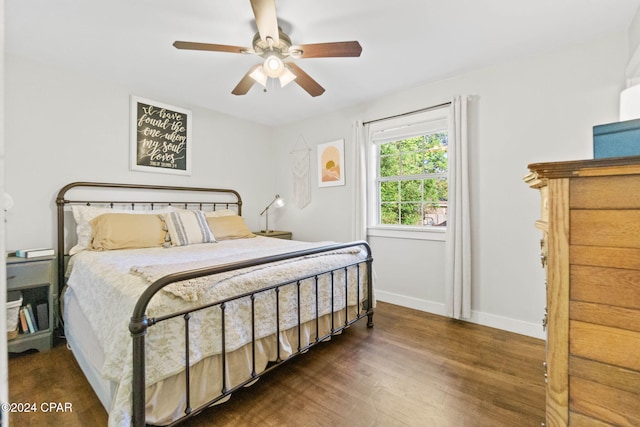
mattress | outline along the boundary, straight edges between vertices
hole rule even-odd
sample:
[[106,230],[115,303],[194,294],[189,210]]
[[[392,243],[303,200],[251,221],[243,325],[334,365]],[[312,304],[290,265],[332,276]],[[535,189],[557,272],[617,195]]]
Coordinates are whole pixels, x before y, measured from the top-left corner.
[[[65,330],[69,344],[86,376],[109,414],[109,426],[129,426],[131,414],[131,341],[128,329],[128,323],[136,300],[156,274],[162,275],[168,271],[197,266],[203,263],[223,264],[249,258],[325,245],[258,237],[181,248],[114,251],[100,253],[84,251],[72,257],[65,301]],[[325,303],[316,303],[311,286],[301,286],[302,299],[310,302],[302,304],[300,340],[298,344],[298,320],[287,318],[286,307],[297,291],[288,292],[284,287],[281,297],[284,308],[278,341],[274,322],[257,322],[256,361],[252,361],[251,331],[247,324],[247,304],[239,302],[228,307],[226,359],[227,389],[250,379],[254,364],[258,373],[278,357],[285,358],[315,339],[317,326],[321,336],[329,334],[333,324],[339,325],[358,316],[357,294],[362,300],[365,293],[359,283],[337,296],[333,318]],[[184,352],[182,344],[184,323],[178,318],[161,328],[150,328],[148,335],[146,404],[148,423],[159,424],[169,423],[184,413]],[[235,272],[211,281],[196,283],[204,291],[196,295],[196,301],[180,297],[181,292],[160,292],[149,306],[149,312],[157,315],[223,298],[245,289],[248,277],[251,289],[259,288],[267,283],[280,281],[293,270],[302,275],[325,271],[328,265],[345,264],[365,258],[365,254],[356,250],[331,255],[320,259],[316,257],[281,265],[278,270],[259,268],[239,274]],[[191,378],[208,378],[191,384],[192,409],[222,393],[220,342],[215,329],[218,315],[194,314],[190,322],[190,343],[196,343],[190,348]],[[275,301],[275,292],[256,299],[257,312],[269,316],[268,311]],[[332,290],[321,286],[320,294],[340,291],[341,285]],[[336,280],[358,282],[347,275]],[[319,311],[320,321],[316,324],[314,311]],[[345,313],[345,302],[349,307]]]

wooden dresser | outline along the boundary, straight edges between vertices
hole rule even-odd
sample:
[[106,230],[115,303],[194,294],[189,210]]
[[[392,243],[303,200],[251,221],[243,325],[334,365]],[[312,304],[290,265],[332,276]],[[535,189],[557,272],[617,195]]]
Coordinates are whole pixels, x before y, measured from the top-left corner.
[[640,157],[621,158],[534,164],[529,165],[530,173],[524,180],[532,187],[540,191],[542,201],[541,216],[536,225],[542,232],[541,257],[547,280],[547,304],[544,322],[547,328],[547,350],[545,368],[547,387],[545,427],[566,426],[640,426]]

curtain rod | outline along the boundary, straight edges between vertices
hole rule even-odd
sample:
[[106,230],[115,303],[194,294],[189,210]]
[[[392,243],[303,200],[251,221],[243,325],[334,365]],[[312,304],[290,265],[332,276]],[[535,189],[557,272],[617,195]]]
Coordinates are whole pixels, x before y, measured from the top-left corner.
[[422,112],[424,112],[451,105],[451,101],[444,103],[412,111],[408,112],[387,117],[372,120],[363,122],[363,125],[386,120],[405,116]]

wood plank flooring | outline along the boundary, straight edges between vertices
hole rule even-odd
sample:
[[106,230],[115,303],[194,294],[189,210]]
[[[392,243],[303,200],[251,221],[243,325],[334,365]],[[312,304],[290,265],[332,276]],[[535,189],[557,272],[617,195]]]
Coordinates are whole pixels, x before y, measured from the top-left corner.
[[[182,425],[191,427],[198,426],[424,426],[447,427],[476,426],[539,426],[544,419],[545,400],[543,375],[544,341],[379,302],[374,318],[375,328],[367,329],[365,320],[358,322],[331,342],[322,344],[265,376],[252,386],[235,393],[228,402],[208,410]],[[36,402],[38,407],[44,402],[71,402],[72,412],[11,414],[11,426],[107,426],[107,415],[63,342],[47,353],[12,355],[9,361],[9,392],[11,402]]]

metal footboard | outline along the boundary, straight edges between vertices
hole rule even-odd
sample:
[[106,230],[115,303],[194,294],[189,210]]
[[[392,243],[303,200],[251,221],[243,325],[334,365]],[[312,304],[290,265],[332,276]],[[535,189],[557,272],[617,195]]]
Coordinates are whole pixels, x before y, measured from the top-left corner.
[[[145,408],[145,336],[148,329],[161,322],[180,317],[184,318],[185,344],[185,401],[184,416],[169,425],[175,425],[191,417],[228,396],[293,357],[305,352],[310,348],[338,333],[363,317],[368,317],[367,327],[373,327],[372,257],[369,245],[363,241],[349,243],[331,245],[318,248],[265,257],[213,267],[187,271],[168,275],[157,280],[146,289],[137,302],[129,326],[133,344],[133,381],[132,386],[133,412],[133,425],[137,427],[146,425]],[[366,252],[366,259],[307,276],[293,278],[258,290],[171,314],[150,318],[146,316],[147,307],[152,298],[163,288],[172,283],[265,264],[357,246],[363,247]],[[189,322],[194,312],[219,307],[221,315],[221,338],[222,388],[219,395],[196,408],[192,408],[190,392],[191,376],[191,366],[189,358]],[[226,339],[225,322],[227,315],[225,310],[228,304],[248,297],[251,305],[251,354],[253,367],[250,377],[240,383],[227,388],[226,367]],[[257,296],[272,291],[276,296],[275,322],[276,326],[277,358],[260,373],[256,372],[255,300]],[[280,290],[286,286],[297,286],[297,321],[298,347],[289,358],[282,360],[280,352]],[[301,345],[301,308],[300,285],[302,281],[310,279],[315,282],[315,328],[316,332],[315,339],[305,345]],[[324,275],[330,275],[331,296],[330,309],[331,324],[329,333],[319,337],[318,278]],[[337,325],[334,321],[336,304],[334,290],[334,286],[345,286],[345,323]],[[348,271],[355,271],[357,297],[355,317],[350,320],[348,313]],[[344,271],[344,284],[336,283],[335,276],[338,271]],[[366,295],[360,295],[360,281],[366,283]]]

